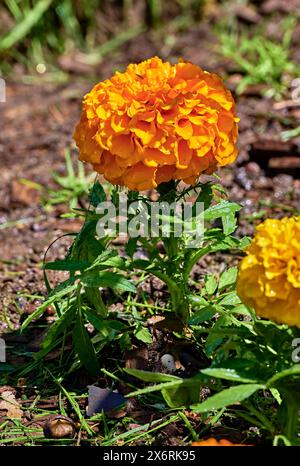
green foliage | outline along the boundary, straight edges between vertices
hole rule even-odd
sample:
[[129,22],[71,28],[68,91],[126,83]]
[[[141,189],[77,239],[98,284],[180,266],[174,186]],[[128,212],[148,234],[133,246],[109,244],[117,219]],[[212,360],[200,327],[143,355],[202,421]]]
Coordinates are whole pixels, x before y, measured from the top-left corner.
[[[155,384],[132,393],[145,396],[159,390],[168,406],[173,408],[182,406],[189,407],[197,413],[207,413],[211,415],[228,411],[244,419],[251,420],[252,425],[256,425],[277,442],[276,434],[280,433],[285,444],[298,444],[295,433],[299,431],[300,423],[299,415],[300,399],[298,392],[300,381],[300,365],[293,363],[291,356],[293,339],[299,336],[299,330],[267,321],[257,320],[254,314],[241,303],[234,290],[235,268],[231,268],[222,273],[219,279],[207,280],[200,296],[190,295],[189,298],[194,310],[188,323],[193,330],[195,339],[203,345],[207,358],[211,360],[211,365],[190,379],[165,380],[156,373],[156,379],[141,372],[132,372],[136,377],[147,382],[151,381]],[[200,387],[209,387],[212,395],[200,402]],[[270,403],[273,397],[278,408],[270,413]],[[179,390],[182,385],[186,393],[185,403]]]
[[47,194],[44,203],[46,208],[59,204],[68,204],[70,209],[77,207],[79,201],[88,193],[90,184],[95,174],[86,175],[85,172],[84,166],[82,162],[78,161],[77,173],[74,168],[69,150],[65,151],[66,174],[65,177],[54,172],[52,176],[59,187],[59,189],[47,189]]
[[281,97],[284,92],[288,89],[291,79],[286,79],[286,75],[290,76],[296,76],[299,71],[299,67],[290,59],[290,47],[293,29],[295,25],[295,19],[289,18],[282,23],[283,33],[282,41],[278,42],[269,39],[259,32],[253,34],[223,31],[219,34],[221,45],[222,54],[230,59],[235,63],[237,70],[244,74],[237,88],[237,92],[241,93],[250,85],[264,84],[268,86],[267,95],[271,97]]
[[[120,48],[130,40],[136,37],[148,28],[156,28],[162,26],[169,17],[169,10],[173,5],[172,1],[150,0],[144,0],[144,12],[138,24],[131,25],[133,13],[135,6],[133,0],[123,0],[115,3],[113,7],[115,14],[107,27],[103,27],[109,10],[111,12],[111,2],[107,0],[79,0],[75,2],[71,0],[6,0],[1,7],[10,17],[12,25],[9,29],[1,31],[0,42],[0,69],[3,73],[7,73],[10,68],[7,57],[10,63],[14,61],[21,62],[29,72],[34,73],[34,68],[39,64],[47,64],[47,74],[53,79],[66,81],[67,77],[66,73],[57,70],[57,61],[56,56],[76,50],[82,52],[82,65],[92,65],[99,64],[107,54],[118,52]],[[179,26],[184,24],[188,26],[197,19],[201,12],[203,0],[188,0],[184,1],[176,0],[175,16],[174,20],[179,22]]]
[[216,394],[200,404],[194,406],[193,410],[201,413],[215,410],[220,409],[237,402],[240,402],[249,397],[259,389],[265,389],[264,385],[254,384],[245,384],[243,385],[238,385],[224,390]]
[[[111,289],[112,296],[129,295],[136,292],[135,284],[129,278],[132,273],[152,274],[165,281],[171,296],[170,310],[177,314],[184,325],[190,315],[191,304],[187,298],[188,278],[193,266],[200,258],[198,249],[186,248],[186,237],[174,237],[172,227],[175,215],[171,212],[166,216],[171,229],[170,236],[146,238],[142,236],[129,240],[126,257],[121,256],[111,242],[113,238],[109,236],[99,238],[97,231],[97,222],[102,216],[96,212],[97,204],[106,201],[106,194],[102,186],[96,181],[89,195],[90,203],[89,209],[84,211],[86,220],[64,259],[44,264],[44,274],[49,293],[47,300],[32,313],[23,323],[23,330],[34,320],[40,317],[49,305],[55,306],[57,313],[57,320],[46,336],[41,352],[36,357],[37,362],[55,347],[59,346],[69,335],[73,335],[73,347],[82,364],[91,372],[90,362],[94,359],[91,354],[98,354],[105,345],[113,339],[120,342],[121,347],[129,346],[132,337],[146,344],[152,343],[152,335],[144,324],[139,312],[132,306],[132,314],[110,319],[107,304],[102,297],[102,289]],[[211,223],[219,218],[223,219],[239,209],[238,205],[224,200],[213,192],[219,192],[219,188],[208,183],[197,187],[201,189],[196,201],[204,203],[204,216],[205,222],[204,247],[200,249],[201,255],[224,249],[239,248],[243,243],[231,236],[231,229],[221,228],[211,228]],[[219,303],[234,281],[236,271],[230,270],[222,275],[219,285],[213,277],[208,277],[205,288],[212,297],[214,304],[225,310],[233,303]],[[52,289],[47,276],[47,270],[68,272],[69,278]],[[74,187],[75,177],[70,158],[67,158],[68,168],[68,176],[62,180],[65,188]],[[140,201],[150,208],[149,198],[132,192],[129,196],[129,213],[131,203]],[[148,254],[148,259],[135,259],[134,255],[140,245],[145,248]],[[100,333],[94,337],[86,331],[85,326],[88,322]],[[114,190],[111,197],[118,213],[119,192]],[[207,304],[203,312],[212,317],[216,310],[202,298]],[[158,244],[162,239],[165,250],[165,256],[159,255]],[[174,201],[177,195],[176,189],[165,192],[169,197],[171,191]],[[204,318],[197,313],[193,318],[198,323]],[[88,350],[88,358],[80,349],[83,344]],[[90,347],[84,342],[88,339],[95,342]],[[189,190],[178,194],[179,198],[188,194]],[[137,211],[133,211],[128,220],[129,223]],[[82,178],[77,182],[82,188]],[[63,183],[59,177],[58,182]]]
[[[100,373],[102,350],[108,346],[118,353],[130,349],[134,341],[151,346],[153,336],[147,324],[147,310],[166,312],[180,325],[174,335],[183,340],[189,338],[202,353],[206,367],[185,378],[173,375],[126,369],[125,373],[138,379],[147,385],[134,390],[129,396],[145,397],[151,400],[161,394],[163,406],[173,409],[189,409],[216,418],[232,412],[262,429],[267,437],[297,445],[295,434],[299,422],[298,415],[300,400],[297,390],[300,382],[300,365],[291,361],[292,341],[300,333],[293,328],[258,319],[252,310],[242,303],[236,292],[237,267],[232,266],[219,273],[207,273],[197,284],[191,280],[191,271],[198,261],[206,255],[221,251],[241,252],[249,243],[249,239],[235,237],[236,215],[241,206],[224,199],[225,192],[210,182],[178,193],[176,183],[171,183],[160,190],[161,199],[170,202],[186,199],[193,189],[197,190],[196,200],[203,203],[203,242],[196,248],[191,248],[185,235],[175,237],[175,215],[172,211],[159,217],[158,223],[168,219],[171,230],[169,235],[164,235],[161,227],[159,237],[144,235],[142,230],[137,238],[131,238],[122,252],[113,242],[114,235],[98,236],[97,223],[102,216],[95,207],[107,199],[103,187],[96,181],[89,195],[90,205],[85,211],[85,222],[64,259],[43,264],[49,296],[23,323],[23,330],[35,319],[39,318],[49,305],[55,305],[57,313],[56,321],[49,329],[38,353],[25,373],[42,364],[47,354],[54,349],[61,349],[60,365],[67,368],[67,374],[83,365],[94,379]],[[136,296],[136,284],[151,274],[165,282],[170,298],[168,308],[162,309],[147,303],[147,296]],[[130,216],[128,222],[146,205],[146,214],[151,212],[151,199],[138,193],[130,193],[128,199]],[[68,272],[69,278],[52,289],[46,274],[48,270]],[[116,188],[110,195],[118,213],[120,193]],[[123,311],[110,310],[110,304],[122,300]],[[135,257],[141,247],[148,254],[142,259]],[[71,350],[66,356],[64,349],[67,341],[72,342]],[[203,399],[201,393],[204,388],[210,390],[210,397]],[[279,408],[269,414],[271,401]],[[144,308],[143,313],[138,311],[139,306]],[[197,211],[191,210],[194,219]],[[163,244],[163,250],[159,250],[159,244]],[[132,208],[137,203],[137,211]]]
[[72,336],[74,348],[80,360],[85,367],[92,376],[97,376],[100,370],[100,366],[96,355],[94,346],[84,325],[81,313],[78,311],[77,317],[75,323]]
[[289,141],[289,140],[300,136],[300,126],[297,126],[297,127],[290,130],[286,130],[281,132],[280,135],[282,140],[285,141]]
[[[38,22],[40,22],[43,16],[47,11],[50,7],[53,0],[39,0],[32,9],[24,9],[24,14],[14,28],[6,35],[0,40],[0,51],[2,51],[11,48],[17,42],[23,39],[31,30]],[[11,12],[14,12],[17,17],[21,11],[18,4],[13,1],[7,3],[10,8]]]
[[[52,177],[57,186],[55,189],[45,186],[27,179],[20,178],[21,183],[35,189],[41,193],[41,201],[46,211],[51,210],[55,206],[66,203],[71,210],[77,208],[81,203],[83,198],[87,197],[90,185],[95,176],[93,173],[86,175],[84,165],[81,161],[76,162],[77,166],[77,170],[75,169],[69,149],[65,149],[65,175],[61,175],[55,172],[52,173]],[[74,217],[74,213],[69,213],[63,216],[70,217]],[[94,193],[95,200],[99,194]],[[90,199],[90,203],[94,203],[94,199]],[[100,190],[104,190],[102,186]]]

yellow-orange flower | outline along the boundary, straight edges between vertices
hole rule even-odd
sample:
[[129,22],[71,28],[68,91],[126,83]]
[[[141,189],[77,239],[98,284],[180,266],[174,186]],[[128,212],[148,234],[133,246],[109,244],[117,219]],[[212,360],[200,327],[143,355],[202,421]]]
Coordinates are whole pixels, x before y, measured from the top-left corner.
[[74,133],[74,137],[80,152],[80,159],[89,163],[110,182],[117,185],[125,185],[130,189],[139,191],[157,187],[160,183],[179,178],[189,184],[193,184],[202,172],[213,173],[218,165],[226,165],[234,161],[237,155],[236,143],[238,119],[235,115],[235,105],[231,94],[224,86],[221,79],[217,75],[204,71],[194,64],[182,62],[173,66],[167,62],[162,62],[157,56],[139,64],[131,64],[124,73],[117,72],[112,78],[99,83],[84,97],[82,115]]
[[257,227],[257,232],[251,244],[246,250],[247,256],[241,261],[237,284],[237,291],[241,299],[248,305],[254,308],[258,315],[276,322],[300,327],[300,216],[288,218],[279,219],[268,219]]
[[210,439],[196,441],[192,443],[192,446],[218,446],[216,447],[222,446],[220,447],[227,446],[249,446],[251,445],[239,444],[235,444],[225,439],[222,439],[218,440],[214,438],[208,438]]

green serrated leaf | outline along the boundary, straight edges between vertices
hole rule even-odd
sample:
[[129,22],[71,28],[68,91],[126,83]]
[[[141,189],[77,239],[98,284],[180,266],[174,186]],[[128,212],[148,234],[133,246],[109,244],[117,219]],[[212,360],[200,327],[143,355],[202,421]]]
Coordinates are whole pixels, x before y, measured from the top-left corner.
[[207,220],[213,220],[217,218],[221,218],[227,215],[229,215],[240,210],[241,206],[235,203],[228,201],[222,201],[217,204],[210,207],[204,212],[204,219]]
[[192,307],[193,308],[197,309],[198,308],[202,308],[208,305],[209,304],[207,300],[201,296],[191,294],[187,296],[188,300]]
[[95,259],[88,269],[89,270],[105,268],[116,268],[123,269],[125,265],[125,259],[118,255],[117,251],[110,251],[108,250],[103,252],[98,256]]
[[210,305],[203,307],[199,310],[189,319],[188,324],[191,325],[199,325],[199,324],[209,320],[217,313],[217,311],[213,305]]
[[272,395],[279,405],[281,405],[282,401],[282,399],[279,391],[275,388],[270,388],[270,391]]
[[[155,385],[140,389],[128,395],[129,397],[134,396],[143,395],[157,391],[161,391],[164,398],[169,407],[176,408],[183,406],[189,406],[199,400],[200,389],[203,384],[203,379],[200,377],[194,377],[190,379],[183,379],[165,374],[149,373],[145,371],[138,371],[134,369],[126,369],[126,372],[139,378],[147,382],[159,382],[159,380],[166,380],[163,382],[158,383]],[[169,376],[169,380],[165,379]]]
[[144,327],[140,326],[139,325],[137,329],[134,333],[135,337],[139,340],[147,344],[151,344],[152,342],[152,337],[148,329]]
[[253,320],[255,320],[255,313],[252,311],[246,306],[242,304],[241,304],[239,305],[238,305],[232,309],[230,311],[231,314],[240,314],[248,316]]
[[231,234],[232,233],[236,230],[237,222],[236,215],[235,217],[235,212],[231,212],[227,214],[222,216],[222,219],[223,231],[226,236]]
[[90,266],[90,262],[86,261],[82,261],[62,260],[56,260],[58,261],[50,262],[46,263],[43,267],[44,269],[49,270],[72,271],[80,271],[85,269]]
[[249,384],[250,383],[255,383],[259,382],[255,379],[246,377],[241,375],[237,370],[229,368],[206,368],[208,369],[201,370],[201,373],[208,376],[212,377],[217,378]]
[[100,181],[96,181],[91,189],[91,191],[89,197],[90,201],[93,206],[93,207],[97,207],[101,202],[105,202],[107,198],[106,199],[106,194],[102,186],[99,182]]
[[192,410],[199,413],[221,409],[232,404],[240,402],[249,397],[257,391],[266,388],[265,385],[259,384],[244,384],[231,387],[220,392],[212,396],[203,402],[192,407]]
[[110,338],[110,337],[112,333],[111,330],[115,334],[116,332],[119,333],[125,330],[126,324],[117,320],[109,320],[101,318],[102,317],[98,315],[89,310],[85,310],[85,315],[87,319],[95,328],[97,330],[101,333],[102,337],[107,338],[105,337]]
[[203,202],[204,206],[204,210],[206,210],[210,207],[213,197],[213,186],[211,182],[209,182],[201,186],[201,190],[196,200],[196,202]]
[[88,287],[95,287],[97,288],[102,287],[106,288],[117,289],[121,291],[135,292],[135,286],[127,279],[122,275],[115,273],[116,272],[102,271],[97,272],[93,272],[85,273],[79,276],[80,279],[83,284]]
[[224,294],[220,295],[223,297],[219,300],[218,299],[218,304],[222,305],[223,306],[233,306],[241,303],[240,299],[236,293],[236,291],[231,291],[231,292]]
[[251,238],[246,236],[242,238],[239,243],[239,247],[242,249],[246,248],[251,242]]
[[[209,334],[205,344],[205,349],[207,356],[211,356],[217,347],[223,342],[224,338],[226,338],[226,335],[223,328],[224,327],[231,324],[231,318],[226,315],[222,315],[217,321],[212,328]],[[221,335],[219,330],[221,330],[222,329]],[[236,333],[236,328],[234,330]]]
[[237,271],[238,273],[237,267],[230,267],[230,268],[223,272],[219,280],[218,289],[220,291],[235,284],[237,276]]
[[208,295],[212,295],[216,290],[218,286],[218,283],[216,279],[213,275],[207,275],[205,281],[205,288],[208,294]]

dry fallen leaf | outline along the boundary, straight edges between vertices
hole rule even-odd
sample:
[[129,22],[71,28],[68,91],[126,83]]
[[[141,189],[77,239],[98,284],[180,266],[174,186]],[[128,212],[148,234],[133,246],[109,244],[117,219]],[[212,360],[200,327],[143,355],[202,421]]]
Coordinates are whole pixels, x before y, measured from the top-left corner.
[[13,391],[7,390],[8,391],[3,391],[0,396],[0,414],[8,418],[21,419],[23,415],[23,412],[20,406],[15,397],[15,395]]

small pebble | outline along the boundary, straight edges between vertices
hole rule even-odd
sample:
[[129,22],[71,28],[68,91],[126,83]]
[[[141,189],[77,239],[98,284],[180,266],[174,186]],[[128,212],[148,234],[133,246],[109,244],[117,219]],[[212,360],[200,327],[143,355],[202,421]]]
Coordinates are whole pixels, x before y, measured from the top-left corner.
[[174,372],[176,371],[176,367],[174,357],[170,354],[164,354],[161,358],[161,363],[164,369],[165,369],[169,372]]

